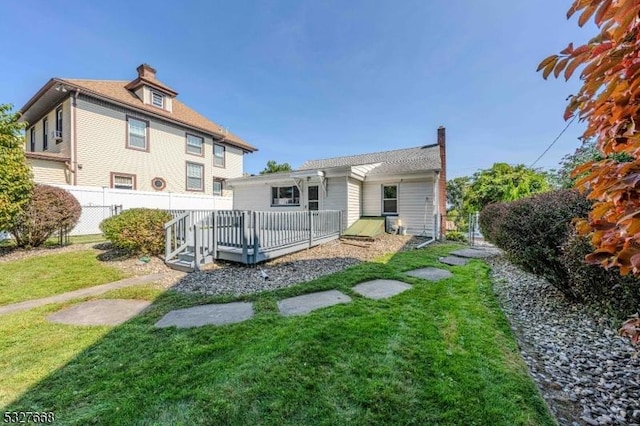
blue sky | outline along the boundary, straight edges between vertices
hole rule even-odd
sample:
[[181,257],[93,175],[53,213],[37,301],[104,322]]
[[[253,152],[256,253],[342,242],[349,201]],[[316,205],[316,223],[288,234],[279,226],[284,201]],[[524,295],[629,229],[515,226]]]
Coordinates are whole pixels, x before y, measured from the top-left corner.
[[[256,174],[271,159],[297,167],[309,159],[386,150],[435,143],[437,126],[447,127],[448,178],[470,174],[495,162],[531,164],[566,125],[562,117],[567,96],[578,91],[579,81],[543,80],[536,68],[541,59],[564,48],[570,42],[583,42],[595,34],[593,28],[578,29],[575,18],[567,22],[565,14],[572,1],[550,0],[425,0],[203,1],[23,1],[0,3],[4,23],[0,27],[0,39],[13,53],[0,56],[0,102],[21,107],[49,78],[134,79],[136,66],[146,61],[158,70],[158,78],[179,92],[180,100],[259,148],[258,152],[245,157],[245,171]],[[536,167],[555,168],[562,156],[575,150],[584,125],[576,121]]]

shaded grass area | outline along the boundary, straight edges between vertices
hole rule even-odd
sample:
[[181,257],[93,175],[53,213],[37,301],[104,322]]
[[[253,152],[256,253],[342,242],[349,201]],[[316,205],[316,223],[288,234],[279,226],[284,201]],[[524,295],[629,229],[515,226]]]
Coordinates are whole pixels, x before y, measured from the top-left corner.
[[[301,285],[242,298],[190,296],[146,286],[114,292],[107,297],[157,298],[151,308],[144,314],[104,334],[106,329],[45,324],[41,318],[55,307],[8,315],[12,325],[0,324],[0,374],[5,378],[10,367],[14,375],[31,368],[27,381],[34,387],[27,389],[0,388],[0,402],[6,410],[53,410],[59,424],[339,424],[448,424],[475,425],[554,424],[533,382],[528,376],[507,323],[492,294],[486,265],[478,260],[452,269],[455,277],[435,283],[405,276],[401,272],[419,267],[438,265],[437,258],[456,246],[443,245],[397,254]],[[229,326],[188,329],[154,329],[153,324],[171,309],[230,300],[252,300],[257,316],[249,321]],[[276,301],[285,297],[334,288],[349,294],[354,301],[298,317],[282,317],[277,314]],[[390,299],[378,301],[362,298],[350,290],[356,283],[375,278],[399,279],[414,285],[413,289]],[[78,343],[69,341],[65,347],[45,344],[47,336],[79,334]],[[27,361],[20,358],[20,349],[35,343],[39,353]]]
[[55,254],[33,257],[9,262],[0,263],[0,305],[14,303],[53,295],[119,280],[124,278],[124,274],[116,269],[102,264],[96,257],[98,252],[94,250],[84,250],[80,251]]

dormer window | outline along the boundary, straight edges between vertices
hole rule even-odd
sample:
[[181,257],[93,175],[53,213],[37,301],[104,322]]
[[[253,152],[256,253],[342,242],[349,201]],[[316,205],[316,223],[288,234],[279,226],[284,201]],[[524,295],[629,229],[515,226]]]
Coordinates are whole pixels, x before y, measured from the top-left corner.
[[159,92],[151,91],[151,97],[152,105],[164,109],[165,105],[165,96]]

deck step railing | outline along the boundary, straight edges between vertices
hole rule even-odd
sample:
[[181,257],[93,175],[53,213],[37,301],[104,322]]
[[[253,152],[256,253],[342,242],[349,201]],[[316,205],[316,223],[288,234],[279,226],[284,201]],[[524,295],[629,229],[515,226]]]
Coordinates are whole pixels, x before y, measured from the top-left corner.
[[175,259],[177,255],[184,251],[188,247],[189,243],[190,213],[186,212],[180,214],[176,214],[173,219],[164,225],[165,233],[165,262]]

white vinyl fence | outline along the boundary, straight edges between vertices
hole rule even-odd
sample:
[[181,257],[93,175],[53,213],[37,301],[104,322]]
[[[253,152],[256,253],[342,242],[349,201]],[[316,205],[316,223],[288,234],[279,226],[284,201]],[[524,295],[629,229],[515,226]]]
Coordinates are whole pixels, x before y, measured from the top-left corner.
[[82,212],[79,222],[69,235],[88,235],[100,233],[99,226],[101,221],[123,210],[140,207],[168,210],[232,210],[232,197],[209,196],[158,192],[151,192],[84,186],[55,185],[68,191],[77,199],[82,207]]

